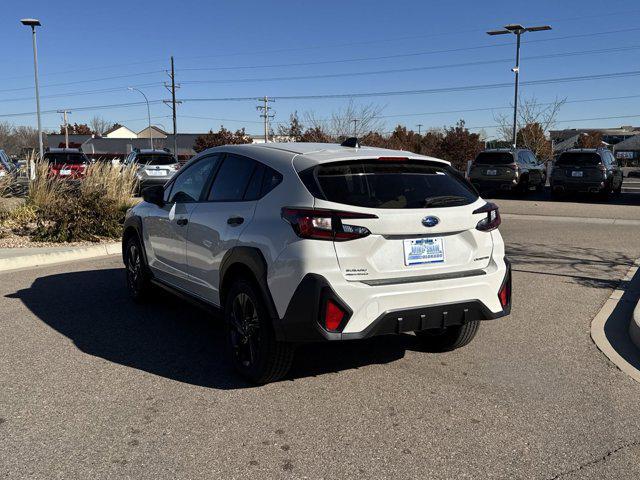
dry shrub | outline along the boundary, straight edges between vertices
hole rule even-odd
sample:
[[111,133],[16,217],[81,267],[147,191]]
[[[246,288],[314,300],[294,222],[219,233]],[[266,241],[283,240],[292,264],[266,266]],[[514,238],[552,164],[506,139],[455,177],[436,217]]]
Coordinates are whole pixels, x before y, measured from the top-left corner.
[[36,179],[30,182],[30,189],[26,204],[36,211],[35,227],[32,232],[32,239],[38,241],[68,242],[75,241],[98,241],[102,238],[116,238],[120,236],[125,213],[132,204],[132,194],[135,184],[135,171],[131,168],[125,168],[109,163],[94,163],[87,168],[86,177],[81,180],[68,180],[49,176],[47,163],[36,162]]

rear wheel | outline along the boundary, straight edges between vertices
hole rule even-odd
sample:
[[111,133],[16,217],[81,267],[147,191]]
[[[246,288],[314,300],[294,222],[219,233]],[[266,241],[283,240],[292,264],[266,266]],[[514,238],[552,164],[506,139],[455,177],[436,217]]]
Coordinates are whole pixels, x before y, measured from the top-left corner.
[[619,186],[614,189],[614,193],[617,195],[622,193],[622,186],[623,182],[621,179]]
[[279,380],[287,374],[292,364],[294,349],[292,344],[276,341],[271,321],[261,298],[252,284],[245,280],[238,280],[233,285],[226,298],[224,313],[227,339],[233,366],[240,375],[253,383],[263,384]]
[[436,352],[442,352],[454,350],[463,347],[472,341],[478,330],[480,321],[471,321],[463,325],[446,327],[443,329],[425,330],[415,332],[416,336],[427,351]]
[[136,236],[131,236],[126,243],[125,248],[125,261],[127,285],[129,293],[134,301],[143,301],[148,295],[152,287],[148,268],[145,262],[140,243]]

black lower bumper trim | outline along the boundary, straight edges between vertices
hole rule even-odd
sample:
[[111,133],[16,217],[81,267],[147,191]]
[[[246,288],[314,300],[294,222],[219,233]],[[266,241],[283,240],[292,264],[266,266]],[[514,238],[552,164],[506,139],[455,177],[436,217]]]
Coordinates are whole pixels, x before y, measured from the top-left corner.
[[[320,322],[321,309],[329,297],[347,312],[347,319],[352,315],[352,311],[331,288],[326,279],[318,274],[308,274],[302,280],[295,292],[282,319],[275,319],[279,323],[275,332],[283,332],[278,335],[280,341],[301,343],[369,338],[377,335],[394,334],[459,325],[472,321],[494,319],[510,314],[510,301],[501,312],[492,313],[481,300],[470,300],[465,302],[434,305],[389,311],[383,313],[377,318],[363,331],[351,333],[330,332],[324,329]],[[504,281],[510,281],[510,263],[505,259],[507,270]]]

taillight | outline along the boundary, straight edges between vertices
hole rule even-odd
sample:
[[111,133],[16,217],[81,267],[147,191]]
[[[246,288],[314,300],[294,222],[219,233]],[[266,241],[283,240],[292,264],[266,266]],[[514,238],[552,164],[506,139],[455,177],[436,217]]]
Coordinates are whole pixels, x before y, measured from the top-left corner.
[[329,331],[335,332],[341,330],[341,326],[345,317],[345,313],[337,303],[330,299],[325,302],[324,321],[324,327]]
[[488,232],[497,229],[501,223],[501,219],[498,206],[494,203],[488,202],[483,206],[475,210],[472,214],[480,214],[482,213],[486,214],[486,217],[479,221],[476,227],[478,230]]
[[498,293],[498,297],[501,305],[504,310],[511,302],[511,273],[508,269],[507,275]]
[[343,223],[343,219],[372,219],[379,218],[375,215],[360,213],[321,209],[314,209],[292,208],[284,207],[281,212],[282,218],[290,224],[298,237],[309,239],[341,241],[351,240],[368,236],[371,232],[365,227]]
[[409,161],[409,158],[407,157],[379,157],[378,160],[381,161],[401,162],[405,162]]

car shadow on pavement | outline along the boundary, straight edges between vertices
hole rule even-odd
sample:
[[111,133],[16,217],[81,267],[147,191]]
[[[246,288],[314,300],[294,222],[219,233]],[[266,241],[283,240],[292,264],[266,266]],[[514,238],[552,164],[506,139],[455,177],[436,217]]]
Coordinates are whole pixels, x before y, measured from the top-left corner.
[[507,247],[506,253],[513,265],[513,271],[519,272],[562,277],[587,287],[609,289],[617,288],[621,279],[635,259],[623,253],[599,248],[567,245],[555,245],[511,242]]
[[582,193],[572,194],[568,194],[557,197],[552,197],[550,190],[548,188],[543,192],[529,192],[525,194],[518,194],[510,192],[495,191],[485,192],[482,194],[483,198],[491,200],[514,200],[525,201],[548,202],[565,202],[586,204],[607,205],[605,204],[616,205],[640,205],[640,193],[636,193],[624,192],[618,195],[612,195],[608,198],[601,197],[596,194],[586,194]]
[[[73,272],[39,277],[30,287],[7,296],[20,299],[29,310],[50,327],[69,338],[82,352],[116,363],[188,384],[221,389],[236,389],[253,387],[235,374],[226,353],[221,316],[205,311],[159,289],[146,304],[135,304],[127,294],[123,268]],[[302,346],[297,351],[293,369],[284,381],[375,364],[388,363],[403,357],[407,349],[413,349],[414,336],[405,335],[396,337],[381,337],[359,342]]]

